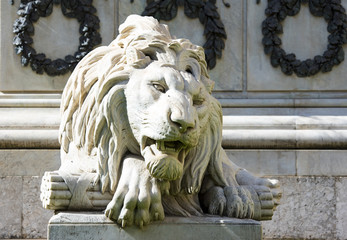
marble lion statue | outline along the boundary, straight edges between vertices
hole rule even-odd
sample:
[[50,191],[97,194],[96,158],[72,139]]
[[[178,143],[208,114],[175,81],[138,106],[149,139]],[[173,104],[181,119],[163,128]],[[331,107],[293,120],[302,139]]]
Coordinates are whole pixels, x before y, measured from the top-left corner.
[[92,51],[79,63],[69,79],[62,95],[60,136],[62,163],[61,169],[71,173],[96,173],[95,183],[99,184],[101,193],[109,192],[114,195],[105,210],[105,215],[122,226],[137,225],[141,227],[153,221],[162,220],[164,215],[187,216],[199,216],[207,214],[262,220],[270,220],[280,196],[279,186],[276,180],[258,178],[233,163],[227,156],[221,145],[222,139],[222,116],[221,105],[211,94],[214,84],[208,75],[203,48],[195,45],[185,39],[176,39],[171,36],[167,26],[159,23],[155,18],[132,15],[120,26],[118,37],[108,46],[100,47]]

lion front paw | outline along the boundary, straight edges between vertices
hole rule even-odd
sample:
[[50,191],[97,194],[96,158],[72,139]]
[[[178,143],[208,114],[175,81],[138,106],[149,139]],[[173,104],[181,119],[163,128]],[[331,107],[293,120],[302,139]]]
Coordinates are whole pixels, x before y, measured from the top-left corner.
[[133,167],[131,172],[123,171],[119,184],[111,202],[108,205],[105,211],[105,216],[116,222],[123,227],[135,224],[141,228],[145,225],[152,221],[163,220],[164,218],[164,212],[161,200],[161,190],[164,184],[159,183],[159,182],[144,171],[140,173]]
[[150,186],[137,186],[140,188],[136,189],[132,188],[118,192],[116,192],[112,201],[108,205],[105,211],[105,216],[116,222],[124,228],[126,226],[130,226],[134,224],[141,228],[145,225],[152,221],[163,220],[164,218],[164,211],[161,202],[161,198],[160,194],[157,190],[155,185],[151,184],[147,184]]

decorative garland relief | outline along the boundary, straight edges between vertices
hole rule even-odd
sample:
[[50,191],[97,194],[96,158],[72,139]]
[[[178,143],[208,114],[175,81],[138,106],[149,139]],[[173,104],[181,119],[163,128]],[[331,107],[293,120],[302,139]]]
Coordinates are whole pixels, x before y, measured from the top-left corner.
[[[62,75],[73,70],[79,61],[90,51],[97,45],[101,43],[101,37],[97,30],[100,28],[100,22],[97,16],[95,15],[96,11],[92,4],[92,0],[22,0],[17,13],[20,17],[14,21],[13,30],[15,36],[13,42],[16,54],[21,55],[21,62],[22,66],[31,66],[32,70],[39,74],[47,73],[50,76]],[[147,5],[142,15],[152,16],[160,20],[171,20],[176,17],[178,6],[184,6],[184,14],[190,18],[199,18],[200,22],[205,26],[204,33],[207,39],[204,45],[207,64],[210,69],[214,68],[216,64],[216,58],[221,58],[222,51],[225,47],[224,41],[227,37],[224,26],[217,11],[216,0],[147,0]],[[48,17],[52,12],[53,8],[53,4],[60,4],[63,15],[69,18],[76,18],[80,25],[79,33],[81,34],[79,47],[73,55],[68,55],[63,59],[50,60],[44,53],[37,53],[35,49],[31,46],[33,42],[32,36],[34,35],[34,23],[38,21],[40,17]],[[225,6],[230,8],[230,4],[223,1]],[[13,5],[13,0],[9,2]]]
[[[101,43],[101,37],[98,31],[100,27],[100,19],[95,15],[96,10],[92,3],[92,0],[21,0],[19,8],[17,12],[19,18],[15,20],[13,27],[13,31],[15,35],[13,42],[16,54],[21,55],[21,62],[22,66],[30,65],[33,71],[39,74],[43,74],[44,71],[50,76],[63,75],[69,71],[72,71],[80,60],[97,45]],[[63,59],[58,59],[52,60],[46,57],[45,53],[37,53],[35,49],[31,46],[33,42],[32,36],[34,35],[34,23],[38,21],[40,17],[47,17],[53,12],[53,4],[60,4],[63,15],[69,18],[75,18],[80,24],[79,32],[81,35],[79,39],[80,44],[76,52],[72,55],[68,55]]]
[[[262,24],[263,42],[265,54],[270,55],[271,64],[274,68],[280,66],[282,72],[287,75],[291,75],[294,73],[299,77],[307,77],[312,76],[320,72],[327,72],[331,71],[333,67],[344,61],[344,54],[343,45],[347,43],[347,19],[346,12],[341,4],[341,0],[268,0],[268,5],[265,11],[267,17]],[[301,60],[297,59],[295,53],[286,53],[281,47],[282,42],[281,39],[278,35],[283,33],[283,28],[281,23],[285,20],[287,16],[294,16],[299,13],[302,4],[308,4],[311,14],[317,17],[323,17],[328,24],[327,31],[329,32],[327,49],[325,51],[322,55],[318,55],[311,59]]]
[[[267,18],[262,22],[263,43],[265,53],[270,56],[272,66],[281,68],[282,72],[289,76],[294,73],[299,77],[313,76],[319,72],[330,72],[334,66],[340,64],[344,59],[344,52],[342,45],[347,43],[347,16],[340,0],[268,0],[268,6],[265,11]],[[95,15],[96,9],[92,4],[92,0],[22,0],[17,13],[19,17],[15,22],[13,28],[15,35],[13,42],[17,54],[21,55],[21,62],[23,66],[29,65],[38,74],[45,72],[50,76],[62,75],[72,70],[83,57],[97,45],[101,43],[101,37],[98,31],[100,24],[99,18]],[[216,66],[216,57],[220,58],[225,45],[224,41],[227,37],[224,26],[217,11],[216,0],[147,0],[147,5],[142,15],[152,16],[158,19],[169,21],[176,17],[178,6],[184,6],[184,14],[190,18],[198,18],[205,27],[204,34],[207,40],[204,46],[207,63],[210,70]],[[302,4],[308,4],[311,14],[317,17],[324,17],[328,24],[327,30],[329,33],[327,50],[321,55],[317,55],[312,59],[301,60],[297,59],[295,53],[287,53],[281,47],[282,42],[278,34],[283,33],[282,23],[287,16],[294,16],[299,13]],[[34,24],[41,17],[48,17],[52,12],[54,4],[60,4],[63,15],[69,18],[76,18],[80,25],[80,45],[74,55],[68,55],[63,59],[52,60],[46,57],[44,53],[39,53],[31,46],[33,42]],[[230,4],[223,1],[225,6],[230,8]]]

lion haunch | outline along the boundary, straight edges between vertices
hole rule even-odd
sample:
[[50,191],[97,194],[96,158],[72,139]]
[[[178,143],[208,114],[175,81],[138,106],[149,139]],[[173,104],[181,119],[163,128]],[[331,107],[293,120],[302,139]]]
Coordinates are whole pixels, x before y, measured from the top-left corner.
[[61,106],[62,119],[60,129],[62,164],[60,171],[71,174],[80,173],[94,173],[98,176],[95,180],[100,186],[100,191],[105,194],[112,193],[113,197],[107,206],[105,212],[106,216],[124,226],[135,224],[141,227],[152,221],[164,219],[164,214],[186,216],[207,214],[217,214],[232,217],[260,219],[270,219],[280,194],[277,182],[257,178],[234,164],[227,156],[221,146],[222,136],[222,113],[220,104],[211,94],[214,83],[208,76],[203,48],[195,45],[185,39],[174,39],[170,34],[167,26],[150,17],[131,15],[120,27],[118,36],[109,46],[97,48],[86,56],[77,66],[64,89]]

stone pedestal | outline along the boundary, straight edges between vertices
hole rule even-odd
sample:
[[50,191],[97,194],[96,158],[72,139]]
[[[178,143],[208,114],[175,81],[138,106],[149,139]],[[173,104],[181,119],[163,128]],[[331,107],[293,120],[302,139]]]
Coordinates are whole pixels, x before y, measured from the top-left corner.
[[99,240],[135,240],[139,239],[144,240],[160,240],[164,239],[169,240],[183,239],[196,240],[215,240],[228,240],[232,239],[239,240],[258,240],[262,239],[262,228],[259,221],[217,217],[213,216],[184,218],[182,217],[166,217],[163,222],[155,222],[145,227],[142,230],[134,226],[132,227],[121,228],[116,224],[108,219],[101,213],[83,213],[61,212],[51,218],[48,225],[48,240],[55,240],[61,239],[68,240],[84,240],[88,239]]

